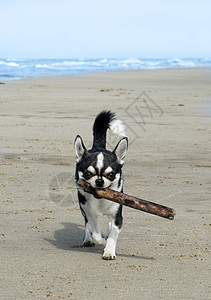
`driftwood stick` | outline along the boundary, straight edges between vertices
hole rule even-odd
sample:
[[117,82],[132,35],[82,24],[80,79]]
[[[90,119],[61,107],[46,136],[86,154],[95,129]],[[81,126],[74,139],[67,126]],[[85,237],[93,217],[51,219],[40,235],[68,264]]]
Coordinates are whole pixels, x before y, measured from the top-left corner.
[[165,218],[172,220],[173,220],[176,213],[175,213],[174,209],[158,204],[148,201],[141,199],[116,191],[112,190],[108,188],[101,189],[97,188],[95,189],[87,182],[81,179],[79,179],[77,183],[78,187],[89,193],[96,195],[101,198],[104,198],[135,209],[139,210],[159,216]]

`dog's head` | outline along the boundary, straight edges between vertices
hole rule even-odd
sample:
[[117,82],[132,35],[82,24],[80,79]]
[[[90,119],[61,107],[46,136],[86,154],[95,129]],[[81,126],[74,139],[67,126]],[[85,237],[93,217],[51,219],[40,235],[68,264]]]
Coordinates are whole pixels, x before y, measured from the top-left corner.
[[105,188],[112,187],[116,189],[122,185],[121,169],[124,163],[124,158],[127,152],[128,146],[128,141],[127,137],[122,138],[118,143],[112,152],[109,151],[102,148],[87,150],[85,146],[81,137],[77,136],[75,140],[75,151],[77,159],[76,160],[76,180],[81,178],[90,183],[93,188]]

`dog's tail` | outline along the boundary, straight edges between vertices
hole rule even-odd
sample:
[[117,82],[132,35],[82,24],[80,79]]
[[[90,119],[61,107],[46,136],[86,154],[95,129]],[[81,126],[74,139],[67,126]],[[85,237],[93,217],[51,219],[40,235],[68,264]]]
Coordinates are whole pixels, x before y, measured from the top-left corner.
[[103,111],[99,114],[98,114],[94,122],[93,129],[93,148],[98,148],[96,147],[102,148],[106,148],[106,137],[107,129],[111,129],[112,132],[120,136],[126,136],[125,131],[125,127],[123,123],[116,115],[116,114],[109,111]]

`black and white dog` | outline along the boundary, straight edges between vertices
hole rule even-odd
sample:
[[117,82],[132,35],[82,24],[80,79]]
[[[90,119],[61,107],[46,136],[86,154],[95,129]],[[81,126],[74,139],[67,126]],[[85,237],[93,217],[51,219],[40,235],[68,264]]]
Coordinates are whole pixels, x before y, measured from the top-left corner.
[[[93,188],[108,188],[122,192],[123,190],[123,186],[122,167],[124,162],[124,158],[127,152],[128,144],[128,140],[125,134],[125,129],[121,120],[119,120],[115,114],[108,111],[103,111],[95,119],[93,127],[93,144],[92,149],[88,150],[85,147],[82,138],[78,135],[75,140],[76,164],[76,183],[80,177],[81,178],[90,183]],[[92,195],[85,192],[77,187],[78,189],[78,196],[80,208],[85,220],[85,236],[83,246],[90,247],[96,244],[105,245],[104,252],[102,258],[107,260],[111,260],[117,258],[115,253],[118,236],[121,230],[123,220],[122,215],[122,206],[118,204],[105,199],[100,199]],[[114,149],[113,152],[106,150],[106,137],[107,129],[111,129],[111,131],[123,137],[118,143]],[[109,219],[109,234],[107,239],[102,236],[98,218],[103,215],[107,215]]]

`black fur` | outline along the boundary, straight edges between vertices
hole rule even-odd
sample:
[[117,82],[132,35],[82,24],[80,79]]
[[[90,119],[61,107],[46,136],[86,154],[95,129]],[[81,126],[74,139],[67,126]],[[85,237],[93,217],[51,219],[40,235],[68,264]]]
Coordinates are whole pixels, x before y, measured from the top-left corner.
[[120,205],[116,214],[115,219],[115,225],[119,227],[119,230],[121,228],[123,223],[122,210],[122,205]]
[[115,119],[115,114],[110,112],[111,111],[102,111],[96,118],[93,127],[93,147],[91,148],[106,148],[106,134],[108,128],[109,130],[109,125],[112,120]]

